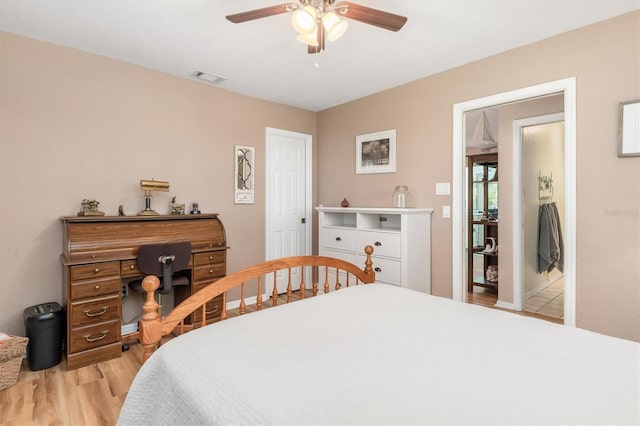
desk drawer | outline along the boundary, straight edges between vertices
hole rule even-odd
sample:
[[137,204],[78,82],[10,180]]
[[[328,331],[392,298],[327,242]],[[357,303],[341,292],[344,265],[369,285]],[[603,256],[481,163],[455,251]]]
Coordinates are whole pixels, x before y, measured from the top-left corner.
[[120,290],[120,277],[108,277],[106,278],[101,278],[93,280],[88,280],[76,283],[72,282],[71,285],[71,299],[74,300],[90,297],[96,297],[114,293],[117,294]]
[[135,277],[143,275],[139,269],[137,263],[137,259],[126,260],[121,262],[121,266],[120,273],[122,277]]
[[72,302],[70,312],[67,314],[71,315],[71,327],[77,327],[100,323],[106,321],[115,320],[120,318],[120,306],[119,293],[112,296],[93,299],[81,302]]
[[[223,295],[220,295],[215,298],[206,304],[206,310],[205,312],[207,321],[220,317],[222,312],[223,299]],[[194,322],[200,322],[202,318],[202,310],[198,309],[193,313]]]
[[92,326],[72,330],[70,334],[70,351],[72,353],[107,345],[120,341],[120,324],[119,319],[108,322]]
[[226,266],[223,262],[223,264],[215,264],[202,266],[194,268],[193,277],[194,283],[210,280],[217,278],[223,277],[226,273]]
[[194,254],[194,266],[198,266],[211,264],[216,263],[225,263],[226,259],[226,251],[214,251],[210,252],[198,253]]
[[113,262],[96,263],[88,265],[74,266],[71,267],[71,281],[77,281],[87,279],[111,276],[115,275],[119,276],[120,272],[120,262],[115,261]]

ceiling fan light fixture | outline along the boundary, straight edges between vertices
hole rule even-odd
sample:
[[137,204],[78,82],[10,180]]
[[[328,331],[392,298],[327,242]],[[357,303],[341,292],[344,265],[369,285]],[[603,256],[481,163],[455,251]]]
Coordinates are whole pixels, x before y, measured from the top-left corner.
[[292,15],[292,24],[296,31],[301,35],[306,35],[314,33],[316,29],[317,12],[315,8],[311,5],[307,5],[294,11]]
[[325,13],[322,19],[324,27],[326,31],[327,39],[330,41],[334,41],[338,39],[343,35],[346,30],[348,26],[348,22],[339,18],[334,12],[330,11]]
[[319,45],[318,41],[317,32],[313,32],[312,34],[299,34],[296,38],[297,40],[310,46],[316,47]]

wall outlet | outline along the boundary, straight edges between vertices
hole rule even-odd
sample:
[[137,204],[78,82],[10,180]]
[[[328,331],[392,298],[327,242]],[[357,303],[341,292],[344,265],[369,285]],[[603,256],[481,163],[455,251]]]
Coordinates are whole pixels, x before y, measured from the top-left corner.
[[128,284],[126,283],[122,283],[121,286],[121,297],[123,298],[128,296]]

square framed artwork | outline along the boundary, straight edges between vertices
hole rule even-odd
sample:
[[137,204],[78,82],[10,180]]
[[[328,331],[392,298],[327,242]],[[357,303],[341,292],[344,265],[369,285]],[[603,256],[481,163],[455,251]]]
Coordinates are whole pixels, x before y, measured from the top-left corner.
[[620,103],[619,110],[619,148],[618,157],[640,156],[640,100],[634,100]]
[[396,172],[396,129],[383,131],[356,136],[356,174],[389,173]]

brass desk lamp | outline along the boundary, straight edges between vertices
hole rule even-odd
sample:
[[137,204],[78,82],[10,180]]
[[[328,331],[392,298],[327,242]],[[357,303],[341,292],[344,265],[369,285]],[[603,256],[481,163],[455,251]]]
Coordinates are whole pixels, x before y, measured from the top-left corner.
[[144,191],[145,201],[145,209],[137,214],[141,216],[151,216],[158,215],[160,214],[151,209],[151,191],[169,192],[169,188],[170,186],[169,182],[157,181],[153,180],[140,180],[140,188]]

